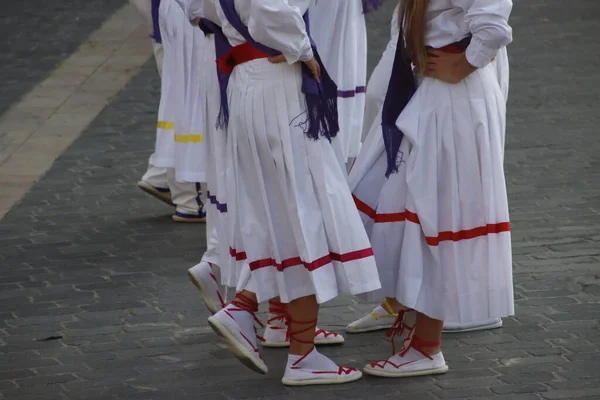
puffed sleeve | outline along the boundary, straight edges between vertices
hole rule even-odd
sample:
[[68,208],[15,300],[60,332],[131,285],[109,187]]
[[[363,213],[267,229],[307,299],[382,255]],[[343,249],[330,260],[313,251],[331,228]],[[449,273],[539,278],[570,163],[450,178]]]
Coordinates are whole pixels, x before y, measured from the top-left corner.
[[219,16],[217,10],[216,4],[215,1],[217,0],[202,0],[202,15],[203,17],[208,19],[217,24],[220,25]]
[[175,1],[185,13],[186,17],[191,20],[192,19],[189,12],[189,1],[187,0],[175,0]]
[[262,44],[277,50],[283,54],[289,64],[299,61],[308,61],[314,56],[303,18],[304,13],[308,10],[311,0],[245,0],[250,2],[250,17],[248,23],[249,32],[253,39]]
[[188,10],[189,14],[192,18],[193,19],[197,18],[202,17],[204,16],[203,7],[204,0],[188,0]]
[[497,53],[501,48],[507,46],[512,40],[512,30],[508,23],[508,20],[513,4],[511,0],[451,0],[454,6],[462,8],[465,14],[465,19],[473,36],[471,42],[466,51],[466,57],[470,64],[476,67],[481,68],[485,67]]

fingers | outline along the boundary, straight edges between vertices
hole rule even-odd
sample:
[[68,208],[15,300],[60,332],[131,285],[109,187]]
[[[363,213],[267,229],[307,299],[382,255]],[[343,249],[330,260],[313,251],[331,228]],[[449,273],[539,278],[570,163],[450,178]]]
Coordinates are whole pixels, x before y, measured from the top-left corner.
[[286,61],[286,59],[284,55],[276,55],[278,56],[273,56],[268,58],[268,61],[274,64],[282,63]]
[[427,52],[428,57],[431,57],[436,58],[444,56],[446,53],[438,49],[429,48],[428,47]]
[[320,82],[321,69],[319,63],[315,62],[315,70],[313,73],[314,76],[318,83],[319,82]]

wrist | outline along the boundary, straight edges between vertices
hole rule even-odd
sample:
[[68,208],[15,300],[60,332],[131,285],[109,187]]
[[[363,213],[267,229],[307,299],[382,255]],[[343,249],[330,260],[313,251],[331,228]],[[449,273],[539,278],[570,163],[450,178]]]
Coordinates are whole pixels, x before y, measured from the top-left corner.
[[479,68],[475,66],[470,63],[466,56],[466,54],[463,54],[460,65],[461,65],[461,71],[463,76],[466,77],[468,76],[478,69]]

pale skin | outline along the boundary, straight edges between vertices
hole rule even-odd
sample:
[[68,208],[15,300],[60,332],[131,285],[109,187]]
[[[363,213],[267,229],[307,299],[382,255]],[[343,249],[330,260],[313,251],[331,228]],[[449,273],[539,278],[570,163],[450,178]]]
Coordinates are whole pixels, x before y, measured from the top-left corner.
[[478,69],[469,63],[464,52],[458,54],[445,52],[437,49],[428,49],[428,54],[426,70],[424,72],[424,76],[438,79],[447,83],[454,84],[461,82],[471,74]]
[[[303,63],[308,67],[316,81],[320,83],[320,75],[321,73],[319,64],[314,57],[309,60]],[[276,56],[270,57],[268,59],[271,63],[276,64],[286,62],[286,59],[284,55],[280,55]]]

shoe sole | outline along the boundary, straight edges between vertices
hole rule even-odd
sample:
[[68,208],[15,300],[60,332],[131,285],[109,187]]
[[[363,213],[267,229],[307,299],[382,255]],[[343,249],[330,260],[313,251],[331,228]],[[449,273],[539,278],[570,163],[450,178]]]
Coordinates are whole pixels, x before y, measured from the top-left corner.
[[[323,346],[326,345],[332,345],[343,344],[344,342],[344,338],[343,337],[333,340],[316,340],[314,341],[315,345]],[[263,347],[274,348],[280,348],[289,347],[290,343],[288,342],[263,342],[262,345]]]
[[214,317],[209,317],[208,321],[210,326],[215,332],[219,336],[224,340],[230,350],[243,365],[256,372],[263,375],[267,373],[268,369],[264,363],[260,364],[255,361],[255,357],[244,347],[239,345],[238,341],[229,330]]
[[436,369],[430,370],[415,371],[411,372],[401,373],[396,373],[382,370],[368,369],[366,368],[362,370],[366,374],[374,376],[392,378],[413,377],[430,375],[434,375],[443,374],[449,371],[448,365],[444,365],[444,366]]
[[207,290],[200,280],[196,279],[196,277],[188,270],[188,275],[190,279],[199,292],[204,304],[207,308],[213,315],[217,313],[220,309],[213,302],[211,297],[207,294],[208,292]]
[[362,333],[389,329],[392,327],[392,323],[388,325],[379,325],[366,328],[354,328],[346,327],[345,331],[348,333]]
[[179,217],[175,215],[172,216],[173,221],[177,222],[190,223],[206,223],[206,218],[187,218]]
[[354,382],[362,378],[363,374],[359,371],[360,372],[351,377],[344,379],[322,379],[300,380],[282,379],[282,383],[287,386],[298,386],[321,385],[328,385],[343,384],[347,383]]
[[503,325],[502,319],[494,324],[478,326],[470,328],[451,330],[444,329],[442,333],[462,333],[478,331],[484,330],[488,330],[501,328]]
[[162,193],[158,191],[153,187],[143,182],[138,182],[137,187],[143,191],[147,194],[153,197],[170,206],[174,207],[175,205],[170,198],[164,197],[160,194]]

